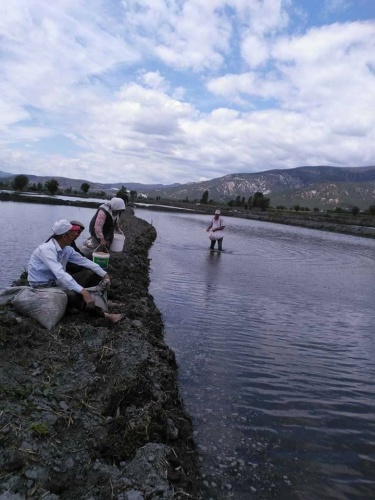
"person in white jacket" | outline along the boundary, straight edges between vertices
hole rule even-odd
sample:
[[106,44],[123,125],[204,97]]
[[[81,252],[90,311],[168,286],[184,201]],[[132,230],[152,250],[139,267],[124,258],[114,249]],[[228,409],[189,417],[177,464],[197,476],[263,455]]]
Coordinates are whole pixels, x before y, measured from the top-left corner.
[[213,218],[210,224],[207,229],[207,232],[209,232],[209,237],[211,241],[210,249],[214,251],[215,244],[217,240],[218,243],[218,251],[222,251],[223,232],[225,227],[223,217],[222,219],[220,210],[216,210]]

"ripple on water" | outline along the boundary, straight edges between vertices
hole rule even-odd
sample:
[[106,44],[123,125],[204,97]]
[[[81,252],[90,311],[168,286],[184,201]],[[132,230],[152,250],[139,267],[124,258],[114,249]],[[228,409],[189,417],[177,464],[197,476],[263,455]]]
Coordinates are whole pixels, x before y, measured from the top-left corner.
[[176,350],[184,399],[194,419],[195,430],[207,486],[207,497],[247,499],[253,495],[258,498],[312,499],[323,498],[352,499],[372,498],[374,489],[375,431],[373,415],[375,360],[373,295],[375,291],[375,280],[372,272],[375,247],[374,241],[315,231],[230,220],[224,245],[228,253],[211,255],[202,247],[201,232],[194,232],[200,223],[198,218],[183,226],[177,241],[172,239],[175,228],[170,218],[165,226],[161,220],[157,229],[163,240],[151,255],[153,268],[151,291],[164,317],[168,342]]

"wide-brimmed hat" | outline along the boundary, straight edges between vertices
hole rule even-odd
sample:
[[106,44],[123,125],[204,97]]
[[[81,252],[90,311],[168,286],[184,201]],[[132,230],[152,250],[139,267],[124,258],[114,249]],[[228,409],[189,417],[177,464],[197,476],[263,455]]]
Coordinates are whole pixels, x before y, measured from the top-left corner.
[[220,210],[216,210],[215,213],[215,215],[220,215],[221,214]]

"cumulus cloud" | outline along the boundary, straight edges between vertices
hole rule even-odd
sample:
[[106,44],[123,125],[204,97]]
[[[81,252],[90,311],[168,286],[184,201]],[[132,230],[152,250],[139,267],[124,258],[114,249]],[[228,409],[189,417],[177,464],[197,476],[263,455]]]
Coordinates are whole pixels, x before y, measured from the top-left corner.
[[[92,0],[89,7],[85,0],[56,0],[51,4],[41,0],[14,0],[6,5],[0,3],[0,34],[2,41],[0,56],[0,170],[16,173],[50,174],[106,182],[185,182],[216,177],[233,172],[247,172],[312,164],[357,165],[373,164],[375,152],[373,106],[375,98],[375,22],[350,20],[307,27],[310,12],[301,12],[301,3],[290,0],[188,0]],[[325,7],[331,14],[339,5],[333,1]]]

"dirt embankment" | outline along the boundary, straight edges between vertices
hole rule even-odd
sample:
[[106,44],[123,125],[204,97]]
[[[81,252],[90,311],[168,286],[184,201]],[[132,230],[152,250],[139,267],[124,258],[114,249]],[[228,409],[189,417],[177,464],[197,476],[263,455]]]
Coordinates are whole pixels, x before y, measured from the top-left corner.
[[136,218],[128,208],[120,225],[126,236],[126,244],[123,253],[111,255],[109,272],[112,279],[109,299],[125,303],[114,311],[126,313],[126,319],[112,327],[102,319],[94,319],[83,313],[66,317],[49,332],[32,319],[19,317],[10,306],[0,307],[0,499],[88,500],[107,499],[125,500],[201,498],[201,480],[197,455],[192,437],[192,424],[180,398],[177,382],[177,368],[174,353],[164,344],[162,318],[149,292],[149,268],[148,251],[156,236],[155,229],[146,222]]

